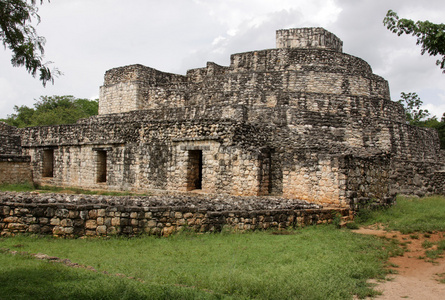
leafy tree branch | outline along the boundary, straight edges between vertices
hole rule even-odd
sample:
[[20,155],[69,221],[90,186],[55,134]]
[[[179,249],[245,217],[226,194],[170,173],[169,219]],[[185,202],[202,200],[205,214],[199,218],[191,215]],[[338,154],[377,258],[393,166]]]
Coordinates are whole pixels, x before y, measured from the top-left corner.
[[[35,78],[38,73],[40,82],[45,86],[48,81],[53,83],[55,77],[61,74],[59,70],[55,69],[51,70],[48,66],[52,62],[44,62],[44,46],[46,41],[44,37],[38,35],[34,27],[30,23],[34,20],[40,22],[36,0],[0,0],[0,40],[5,48],[9,48],[12,52],[11,64],[15,67],[24,66],[28,72]],[[39,0],[40,4],[43,4],[44,0]]]
[[417,37],[417,45],[421,45],[421,55],[427,53],[431,56],[443,56],[435,62],[443,71],[445,74],[445,24],[435,24],[429,21],[414,21],[409,19],[399,18],[396,12],[389,10],[383,21],[384,25],[390,30],[398,35],[407,34]]

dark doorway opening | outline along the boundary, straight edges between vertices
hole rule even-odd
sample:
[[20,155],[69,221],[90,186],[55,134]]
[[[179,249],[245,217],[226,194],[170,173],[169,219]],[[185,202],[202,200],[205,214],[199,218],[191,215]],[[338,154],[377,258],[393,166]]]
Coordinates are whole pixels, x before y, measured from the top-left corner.
[[97,156],[96,167],[97,173],[96,182],[98,183],[102,183],[106,182],[107,176],[107,151],[102,150],[98,150],[97,152]]
[[189,159],[188,157],[187,176],[187,190],[203,189],[202,188],[202,177],[203,163],[202,150],[190,150],[188,154]]
[[54,175],[54,151],[53,149],[43,150],[43,165],[42,176],[45,177],[53,177]]

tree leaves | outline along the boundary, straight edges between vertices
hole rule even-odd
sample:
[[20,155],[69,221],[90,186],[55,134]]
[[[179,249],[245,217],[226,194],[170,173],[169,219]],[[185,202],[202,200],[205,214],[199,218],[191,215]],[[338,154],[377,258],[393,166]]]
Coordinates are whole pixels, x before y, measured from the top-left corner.
[[82,118],[86,118],[98,114],[98,100],[79,99],[72,96],[41,96],[38,101],[34,104],[34,108],[30,108],[26,106],[14,106],[15,114],[9,115],[7,119],[3,120],[10,125],[18,127],[43,126],[48,125],[71,124]]
[[383,21],[384,25],[392,32],[397,34],[399,36],[403,34],[411,35],[417,37],[417,45],[421,45],[421,55],[427,53],[431,56],[441,55],[443,57],[435,62],[443,71],[445,74],[445,24],[435,24],[429,21],[419,21],[415,22],[409,19],[400,19],[396,12],[389,10]]
[[420,99],[417,93],[407,93],[401,92],[401,99],[397,101],[404,106],[406,115],[406,119],[409,124],[414,125],[427,118],[431,114],[425,109],[420,109],[423,103]]
[[[34,77],[39,73],[39,79],[45,87],[48,81],[54,82],[54,78],[61,74],[60,70],[54,69],[52,70],[47,66],[53,62],[43,62],[44,52],[45,38],[37,35],[35,28],[29,24],[34,19],[40,22],[40,18],[36,4],[36,0],[0,0],[0,38],[5,48],[9,48],[12,52],[11,64],[15,67],[24,66],[28,72]],[[41,5],[44,1],[40,0]]]

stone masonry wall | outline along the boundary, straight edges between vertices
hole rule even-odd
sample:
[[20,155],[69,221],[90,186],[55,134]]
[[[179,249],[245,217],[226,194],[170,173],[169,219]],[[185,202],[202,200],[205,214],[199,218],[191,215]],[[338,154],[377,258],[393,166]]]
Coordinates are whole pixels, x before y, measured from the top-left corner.
[[20,155],[21,153],[21,146],[19,130],[16,127],[10,126],[3,122],[0,122],[0,154],[11,154]]
[[141,109],[145,90],[149,87],[157,87],[185,82],[185,76],[161,72],[157,70],[140,65],[132,65],[124,68],[115,68],[107,71],[105,75],[104,85],[100,90],[99,114],[106,114],[131,111]]
[[[166,190],[186,191],[190,189],[188,172],[191,167],[189,157],[193,151],[202,151],[202,192],[238,195],[279,195],[343,207],[348,207],[355,196],[346,192],[350,190],[345,183],[350,174],[345,170],[339,168],[338,154],[351,153],[360,157],[364,154],[392,153],[394,159],[399,157],[416,161],[420,164],[434,162],[439,150],[434,143],[435,139],[433,131],[383,120],[373,115],[360,122],[351,121],[341,110],[337,114],[303,111],[292,109],[266,108],[250,110],[242,106],[236,106],[229,109],[208,106],[204,108],[188,107],[180,109],[161,109],[93,117],[73,125],[30,128],[24,129],[23,146],[26,153],[32,157],[34,178],[37,183],[64,186],[71,186],[105,190],[129,190],[133,191]],[[54,158],[52,177],[43,176],[43,158],[46,151],[52,151]],[[98,174],[102,172],[97,166],[98,155],[106,151],[106,180],[98,181]],[[387,189],[388,194],[383,197],[391,197],[393,189]],[[387,179],[397,181],[398,175]],[[427,175],[421,182],[428,180]],[[367,198],[363,194],[358,198]]]
[[[437,131],[406,125],[403,106],[390,100],[388,81],[373,73],[370,65],[361,59],[341,52],[341,41],[334,35],[320,28],[278,31],[277,40],[279,48],[234,54],[228,67],[209,62],[206,67],[189,70],[185,76],[167,73],[136,64],[106,71],[100,99],[100,115],[69,125],[21,129],[23,153],[31,156],[34,179],[39,183],[96,189],[144,191],[156,190],[183,191],[197,190],[201,192],[249,196],[276,195],[343,207],[355,206],[370,200],[383,204],[390,202],[396,192],[407,191],[413,192],[431,179],[434,173],[444,167],[440,152]],[[426,185],[425,192],[442,189],[439,182],[436,186]]]
[[16,127],[10,126],[3,122],[0,122],[0,184],[11,184],[27,182],[31,183],[33,181],[30,163],[30,156],[21,156],[22,152],[20,131]]
[[333,34],[322,28],[298,28],[294,29],[277,30],[276,35],[276,48],[313,48],[330,49],[338,52],[342,52],[342,48],[343,42],[337,37]]
[[30,165],[30,156],[5,155],[0,155],[0,184],[30,183],[33,183],[32,172]]
[[[0,193],[0,229],[1,235],[7,235],[24,233],[47,234],[66,237],[95,236],[126,235],[148,234],[155,235],[168,235],[182,228],[187,228],[199,232],[211,232],[220,231],[224,226],[238,230],[281,229],[332,222],[333,218],[339,215],[349,219],[349,211],[344,209],[325,209],[302,202],[287,202],[283,199],[238,199],[217,200],[214,196],[206,199],[195,199],[184,196],[173,196],[154,199],[119,197],[50,194],[42,195],[30,193]],[[199,203],[208,203],[201,207]]]

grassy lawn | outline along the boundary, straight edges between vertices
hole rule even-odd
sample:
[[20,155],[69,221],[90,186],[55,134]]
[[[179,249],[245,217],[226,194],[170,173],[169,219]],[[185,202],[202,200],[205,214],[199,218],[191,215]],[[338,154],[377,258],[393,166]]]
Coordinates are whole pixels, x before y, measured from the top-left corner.
[[[385,239],[356,234],[346,229],[337,229],[333,224],[286,231],[284,235],[271,231],[236,233],[195,234],[186,231],[167,238],[144,236],[133,238],[58,239],[50,237],[22,236],[0,238],[0,248],[31,253],[43,253],[95,268],[96,272],[38,260],[25,255],[13,255],[8,252],[0,253],[0,299],[311,299],[352,299],[354,294],[363,297],[376,294],[366,281],[371,278],[383,278],[388,271],[383,267],[390,253],[397,253],[397,244]],[[360,214],[357,224],[372,224],[378,222],[389,228],[406,232],[445,230],[445,197],[413,198],[399,197],[395,206],[385,210],[371,212],[365,211]],[[113,276],[117,273],[123,274],[127,277]],[[129,275],[139,280],[129,279]]]
[[0,191],[28,192],[49,193],[60,193],[75,194],[98,195],[120,196],[143,195],[149,195],[145,194],[134,193],[122,191],[121,192],[117,191],[107,191],[91,190],[87,190],[79,188],[67,187],[45,186],[37,186],[30,183],[23,183],[19,184],[4,184],[0,185]]
[[399,231],[405,234],[417,232],[445,231],[445,196],[436,196],[420,198],[414,197],[405,197],[399,196],[396,201],[396,205],[393,206],[386,210],[374,211],[364,211],[360,213],[356,219],[357,223],[364,225],[379,223],[381,223],[386,229]]
[[[386,241],[367,236],[356,235],[346,230],[339,230],[332,226],[319,226],[293,231],[286,235],[277,235],[267,232],[220,234],[181,234],[166,238],[144,236],[139,238],[85,239],[60,239],[23,236],[0,239],[0,248],[46,254],[69,259],[73,262],[91,266],[100,271],[106,271],[112,274],[119,273],[142,279],[145,283],[123,278],[75,269],[6,254],[0,254],[1,283],[0,294],[13,298],[27,297],[38,284],[27,284],[26,281],[56,281],[60,291],[53,295],[54,298],[78,298],[91,294],[93,299],[109,287],[112,292],[104,294],[104,299],[112,298],[119,291],[138,296],[155,287],[159,294],[152,299],[162,299],[169,292],[167,299],[185,299],[193,292],[193,298],[217,297],[233,297],[239,299],[351,299],[354,294],[365,296],[374,293],[366,283],[369,278],[382,277],[386,274],[383,265],[388,255],[388,250],[382,250]],[[22,283],[23,293],[15,288],[18,282]],[[123,279],[128,283],[128,289],[122,285]],[[177,286],[189,287],[181,290]]]
[[186,288],[148,284],[143,284],[137,281],[119,277],[109,276],[81,269],[69,268],[63,265],[45,262],[19,255],[10,255],[0,254],[0,261],[0,299],[98,299],[221,299],[223,298],[205,292]]

